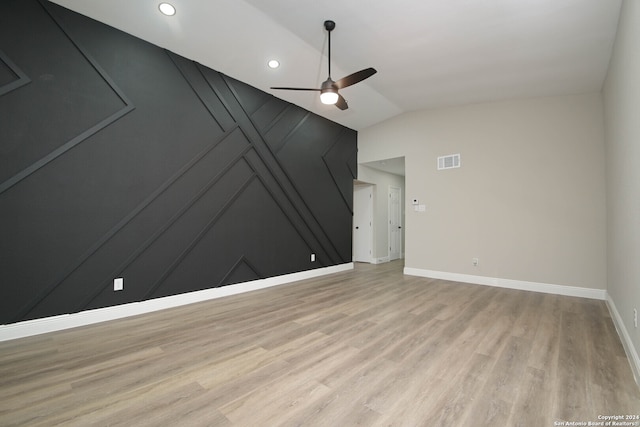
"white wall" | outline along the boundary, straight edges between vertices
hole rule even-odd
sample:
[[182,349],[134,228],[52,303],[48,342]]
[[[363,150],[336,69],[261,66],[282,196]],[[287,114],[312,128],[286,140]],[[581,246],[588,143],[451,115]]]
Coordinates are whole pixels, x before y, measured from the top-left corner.
[[[374,185],[374,222],[373,233],[374,237],[372,257],[374,262],[383,262],[388,261],[389,253],[388,220],[389,222],[388,207],[389,185],[401,188],[403,202],[406,199],[405,194],[405,181],[403,176],[393,174],[384,172],[362,165],[358,165],[358,180],[362,182],[366,182]],[[402,213],[403,220],[402,229],[402,241],[405,241],[404,231],[405,227],[404,220],[406,203],[403,203]]]
[[618,32],[613,55],[604,87],[606,162],[607,174],[607,221],[608,243],[608,294],[616,309],[623,326],[623,332],[629,340],[627,350],[635,361],[637,379],[640,366],[638,355],[640,351],[640,330],[633,325],[633,308],[640,310],[640,47],[640,2],[636,0],[624,0],[622,7]]
[[[405,195],[406,223],[405,268],[604,290],[606,286],[606,240],[603,106],[601,94],[591,94],[510,101],[407,113],[360,131],[358,141],[360,163],[405,156]],[[455,153],[461,153],[461,169],[436,171],[436,157]],[[426,213],[416,212],[406,205],[414,197],[426,205]],[[480,259],[476,268],[471,262],[473,256]]]

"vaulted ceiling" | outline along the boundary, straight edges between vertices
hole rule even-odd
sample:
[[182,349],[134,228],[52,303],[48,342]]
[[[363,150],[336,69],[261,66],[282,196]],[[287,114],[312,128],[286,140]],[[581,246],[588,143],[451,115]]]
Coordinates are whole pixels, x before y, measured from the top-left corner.
[[[345,0],[169,0],[177,9],[175,16],[167,17],[158,12],[159,0],[54,0],[54,2],[172,51],[351,128],[359,130],[404,112],[505,99],[582,93],[600,90],[605,78],[615,36],[621,0],[399,0],[392,1]],[[320,103],[316,92],[273,91],[270,86],[318,87],[327,77],[327,39],[323,24],[329,18],[338,24],[332,34],[332,76],[334,80],[367,67],[375,67],[379,73],[365,81],[340,91],[349,103],[349,109],[344,111]],[[282,64],[275,70],[267,67],[267,61],[274,58]]]

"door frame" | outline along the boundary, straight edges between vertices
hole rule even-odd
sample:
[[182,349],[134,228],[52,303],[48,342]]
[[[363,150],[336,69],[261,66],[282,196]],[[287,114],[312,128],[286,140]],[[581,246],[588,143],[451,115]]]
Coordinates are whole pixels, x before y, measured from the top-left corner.
[[[373,210],[373,199],[375,184],[372,184],[364,182],[354,182],[354,213],[352,221],[352,261],[357,262],[363,262],[372,263],[373,259],[373,237],[374,239],[373,230],[374,213]],[[356,210],[361,211],[363,208],[368,215],[369,225],[366,233],[368,238],[366,240],[364,250],[368,252],[366,259],[356,259],[356,245],[363,243],[356,240],[356,223],[355,225]],[[356,191],[367,191],[370,196],[363,207],[359,197],[356,197]],[[365,233],[358,233],[361,235]]]
[[[402,226],[403,222],[402,209],[403,205],[402,194],[402,188],[391,185],[388,188],[388,249],[389,247],[388,253],[389,261],[392,261],[396,259],[401,259],[403,256],[403,239]],[[392,233],[392,226],[391,222],[392,214],[392,202],[391,204],[392,189],[397,191],[398,195],[398,199],[397,210],[398,208],[397,216],[399,220],[400,231],[398,231],[399,236],[399,240],[397,256],[393,255],[391,251]]]

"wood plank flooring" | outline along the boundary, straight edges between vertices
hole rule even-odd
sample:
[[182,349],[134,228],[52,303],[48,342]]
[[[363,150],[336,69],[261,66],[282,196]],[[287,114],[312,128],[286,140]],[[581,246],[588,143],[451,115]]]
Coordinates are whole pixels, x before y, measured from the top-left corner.
[[356,270],[111,322],[0,343],[0,426],[205,426],[553,426],[568,421],[597,422],[599,415],[640,415],[640,392],[604,302],[404,276],[401,261],[378,265],[356,264]]

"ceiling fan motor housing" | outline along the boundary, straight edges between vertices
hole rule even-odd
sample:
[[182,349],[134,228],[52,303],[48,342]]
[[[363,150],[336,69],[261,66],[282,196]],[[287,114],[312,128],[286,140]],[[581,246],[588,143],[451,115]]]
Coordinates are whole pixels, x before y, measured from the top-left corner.
[[330,78],[329,78],[321,84],[321,91],[330,91],[328,90],[336,91],[339,89],[338,88],[334,81]]

